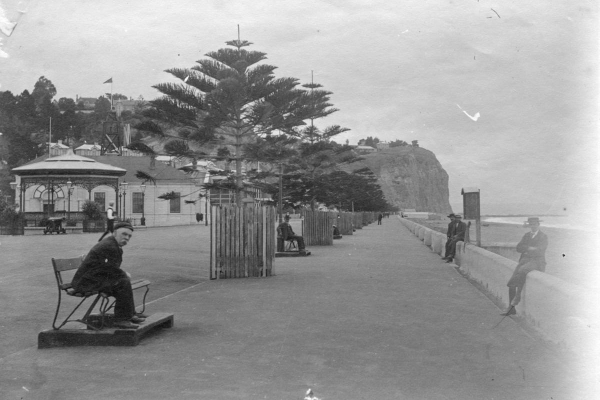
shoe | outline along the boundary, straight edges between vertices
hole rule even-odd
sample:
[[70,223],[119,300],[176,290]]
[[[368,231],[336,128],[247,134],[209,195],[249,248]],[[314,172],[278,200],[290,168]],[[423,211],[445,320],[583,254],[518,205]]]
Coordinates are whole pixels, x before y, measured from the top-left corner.
[[124,329],[136,329],[140,326],[129,321],[122,320],[120,321],[115,321],[113,324],[114,327]]
[[448,258],[447,260],[446,258],[446,263],[452,263],[453,261],[453,259],[452,258]]
[[514,306],[511,306],[506,312],[499,314],[503,316],[508,316],[516,314],[516,310],[515,310]]
[[142,317],[136,316],[135,315],[130,319],[130,323],[131,322],[135,324],[139,324],[145,322],[145,318],[140,318]]

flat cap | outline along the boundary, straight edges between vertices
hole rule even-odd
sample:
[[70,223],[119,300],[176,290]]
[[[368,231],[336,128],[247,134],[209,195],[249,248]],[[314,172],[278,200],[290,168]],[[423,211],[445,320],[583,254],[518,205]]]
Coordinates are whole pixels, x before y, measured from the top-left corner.
[[121,229],[119,228],[124,228],[134,231],[133,226],[128,222],[123,221],[121,222],[117,222],[114,226],[114,230]]

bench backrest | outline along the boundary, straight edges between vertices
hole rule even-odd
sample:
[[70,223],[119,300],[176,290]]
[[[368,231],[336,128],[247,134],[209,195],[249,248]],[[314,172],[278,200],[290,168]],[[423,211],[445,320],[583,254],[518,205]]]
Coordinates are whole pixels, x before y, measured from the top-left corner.
[[64,259],[58,259],[52,258],[52,263],[58,285],[60,289],[65,289],[71,286],[69,281],[67,284],[63,283],[62,276],[62,272],[76,269],[80,266],[83,261],[85,255],[82,255],[74,258]]

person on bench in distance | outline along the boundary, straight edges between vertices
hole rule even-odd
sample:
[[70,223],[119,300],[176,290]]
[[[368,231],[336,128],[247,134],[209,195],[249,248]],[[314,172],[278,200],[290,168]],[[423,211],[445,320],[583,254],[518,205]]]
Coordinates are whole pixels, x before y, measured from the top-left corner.
[[284,221],[279,225],[277,229],[277,233],[278,237],[283,238],[284,241],[295,240],[298,245],[299,253],[305,255],[306,251],[304,241],[302,236],[296,235],[289,223],[290,218],[289,214],[284,216]]
[[115,327],[127,329],[134,329],[145,321],[145,315],[135,313],[135,307],[133,293],[130,280],[130,275],[125,271],[121,269],[122,257],[123,252],[122,247],[126,245],[132,236],[133,228],[129,222],[119,222],[114,225],[114,230],[110,236],[99,242],[91,249],[74,275],[72,282],[73,289],[77,292],[82,293],[98,291],[108,294],[116,299],[114,310]]

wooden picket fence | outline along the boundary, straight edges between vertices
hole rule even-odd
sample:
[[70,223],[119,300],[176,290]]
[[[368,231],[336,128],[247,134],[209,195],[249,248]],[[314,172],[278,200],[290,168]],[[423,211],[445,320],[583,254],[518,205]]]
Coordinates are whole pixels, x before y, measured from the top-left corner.
[[353,213],[347,212],[336,213],[336,225],[339,230],[341,235],[353,235],[354,225],[353,219],[354,219]]
[[363,217],[362,212],[354,212],[353,214],[352,212],[353,224],[354,228],[357,229],[362,229],[363,225]]
[[363,217],[363,226],[365,226],[370,224],[377,220],[377,215],[380,213],[372,212],[364,212],[362,213]]
[[261,277],[271,276],[273,272],[273,262],[276,245],[275,237],[276,217],[275,209],[271,207],[241,207],[225,205],[211,207],[210,224],[210,279]]
[[324,211],[301,210],[301,215],[303,218],[303,233],[304,241],[307,246],[314,245],[333,245],[333,226],[336,213],[332,213]]

